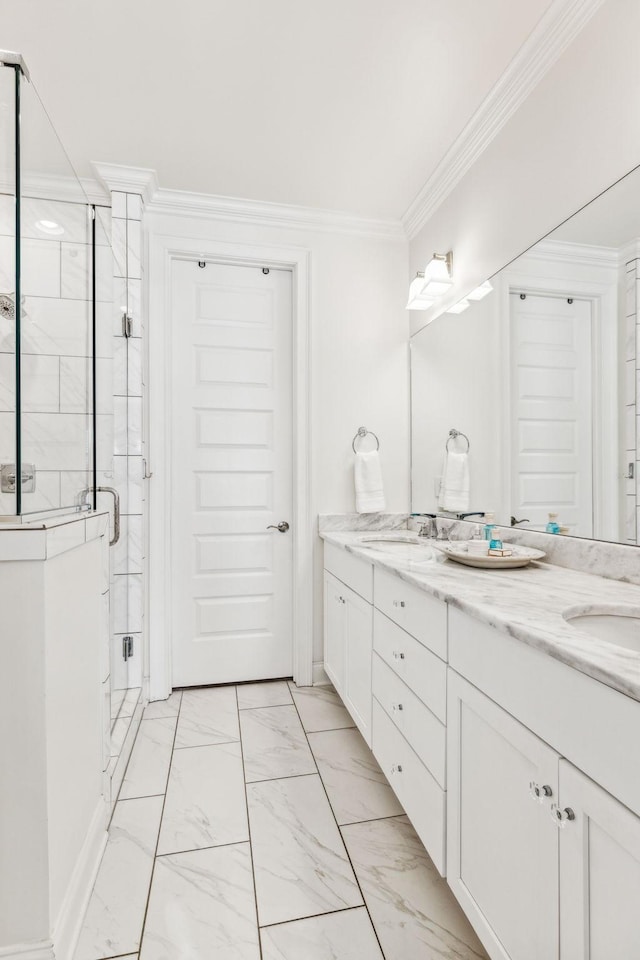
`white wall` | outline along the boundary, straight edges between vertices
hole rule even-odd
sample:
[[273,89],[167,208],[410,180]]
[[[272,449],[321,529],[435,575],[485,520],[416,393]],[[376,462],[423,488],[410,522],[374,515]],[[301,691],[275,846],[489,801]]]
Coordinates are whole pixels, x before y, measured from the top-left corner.
[[[380,440],[388,512],[407,512],[409,501],[408,317],[405,308],[408,245],[402,240],[390,240],[322,230],[231,222],[212,218],[191,218],[151,212],[146,216],[150,245],[154,235],[227,242],[232,252],[234,243],[300,248],[310,252],[311,384],[312,514],[354,512],[352,438],[361,424],[376,432]],[[317,538],[314,555],[314,661],[322,661],[322,546]],[[157,318],[149,316],[149,338],[158,333]],[[163,282],[150,265],[150,286]],[[152,469],[159,469],[150,450]]]
[[[411,275],[421,268],[434,251],[454,250],[455,285],[442,307],[450,305],[527,248],[640,162],[640,130],[636,106],[640,99],[640,61],[637,40],[640,30],[640,4],[635,0],[607,0],[426,225],[411,242]],[[413,330],[418,329],[430,315],[412,314]]]

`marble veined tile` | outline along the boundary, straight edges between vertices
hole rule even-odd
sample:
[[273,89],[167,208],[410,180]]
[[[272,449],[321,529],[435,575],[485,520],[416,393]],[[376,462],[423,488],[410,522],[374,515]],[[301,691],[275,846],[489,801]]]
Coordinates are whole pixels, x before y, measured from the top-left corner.
[[194,851],[157,858],[141,952],[141,960],[253,960],[260,960],[249,843]]
[[297,687],[290,681],[290,689],[304,727],[307,732],[312,732],[356,726],[333,687],[329,685]]
[[342,833],[359,881],[386,960],[425,960],[432,957],[442,960],[476,960],[488,957],[445,881],[439,875],[407,818],[402,817],[344,826]]
[[162,796],[119,802],[116,807],[105,852],[83,922],[74,960],[96,960],[135,952],[139,949],[162,807]]
[[291,704],[243,711],[239,714],[244,755],[245,773],[247,782],[316,773],[316,766],[297,712],[295,706]]
[[177,717],[180,707],[182,696],[182,690],[176,690],[171,693],[167,699],[150,702],[145,709],[143,719],[155,719],[165,717]]
[[138,732],[121,790],[120,799],[126,799],[163,794],[166,789],[177,718],[163,718],[152,720],[142,720]]
[[[158,854],[165,854],[245,841],[249,840],[243,772],[241,745],[237,742],[188,748],[174,751],[158,847]],[[146,721],[154,724],[163,721]]]
[[319,777],[311,775],[247,784],[247,791],[259,918],[261,925],[274,924],[349,907],[362,905],[362,898]]
[[240,740],[236,694],[233,686],[188,690],[183,692],[175,746],[177,748],[219,743]]
[[239,684],[237,688],[238,706],[240,710],[288,704],[293,704],[287,681],[268,681],[266,682]]
[[401,815],[404,811],[380,768],[357,728],[350,728],[309,734],[309,741],[338,824],[342,824]]
[[261,935],[263,960],[384,960],[373,928],[366,909],[362,907],[262,928]]

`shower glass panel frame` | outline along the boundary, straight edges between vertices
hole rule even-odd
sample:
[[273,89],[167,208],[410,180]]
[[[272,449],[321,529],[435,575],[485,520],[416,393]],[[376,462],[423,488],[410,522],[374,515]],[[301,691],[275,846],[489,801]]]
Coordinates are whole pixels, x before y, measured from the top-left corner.
[[0,522],[23,523],[38,517],[95,509],[98,456],[96,421],[96,336],[97,276],[96,209],[88,200],[19,55],[0,51]]

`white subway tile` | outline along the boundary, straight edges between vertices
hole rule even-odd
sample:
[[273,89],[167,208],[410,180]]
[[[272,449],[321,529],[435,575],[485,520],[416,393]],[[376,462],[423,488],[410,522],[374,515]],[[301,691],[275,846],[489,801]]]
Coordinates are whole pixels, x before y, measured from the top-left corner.
[[127,448],[126,452],[130,455],[141,455],[142,451],[142,399],[139,397],[130,397],[127,402],[128,406]]
[[126,207],[127,213],[126,215],[129,220],[141,220],[142,216],[142,200],[140,195],[139,194],[127,194],[127,203]]
[[[23,197],[21,203],[21,236],[29,238],[82,243],[87,245],[91,240],[91,224],[89,207],[78,195],[78,203],[35,198]],[[41,228],[42,221],[54,222],[64,232],[54,235],[48,234]]]
[[86,415],[74,414],[28,413],[22,417],[23,445],[23,461],[35,463],[37,469],[56,470],[87,470],[90,463],[90,453],[91,419]]
[[58,508],[62,505],[60,493],[60,474],[56,471],[39,471],[36,465],[35,490],[31,493],[22,493],[22,510],[29,513],[45,511]]
[[119,191],[113,191],[111,195],[111,207],[112,217],[117,218],[126,218],[127,212],[126,203],[127,197],[126,193]]
[[[81,356],[91,356],[91,313],[90,304],[79,300],[59,299],[43,297],[26,297],[24,304],[25,318],[22,328],[22,354]],[[0,344],[5,351],[13,351],[15,346],[14,323],[0,316]]]
[[142,397],[142,341],[139,339],[129,338],[127,347],[128,353],[128,359],[127,370],[128,374],[127,383],[127,392],[130,397]]
[[126,397],[114,396],[114,439],[113,452],[115,456],[123,456],[127,455],[127,444],[128,424],[127,419],[128,415],[127,411],[128,401]]
[[89,301],[92,296],[91,274],[92,270],[91,247],[86,244],[78,244],[62,242],[61,247],[61,297]]
[[127,220],[113,217],[112,222],[112,242],[113,264],[113,277],[126,278],[127,274]]
[[128,221],[127,226],[127,276],[131,279],[141,278],[142,245],[141,229],[141,225],[139,221]]

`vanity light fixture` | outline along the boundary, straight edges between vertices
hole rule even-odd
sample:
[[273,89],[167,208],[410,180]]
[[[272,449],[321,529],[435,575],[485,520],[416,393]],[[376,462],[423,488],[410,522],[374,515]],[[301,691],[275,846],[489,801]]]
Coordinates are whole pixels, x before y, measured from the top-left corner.
[[448,313],[455,314],[459,314],[466,310],[470,305],[469,299],[462,299],[453,306],[446,311]]
[[436,300],[432,297],[426,297],[421,294],[425,283],[425,274],[419,271],[410,286],[408,300],[406,309],[421,310],[429,309]]
[[407,309],[426,310],[449,289],[453,282],[452,277],[452,265],[453,255],[451,251],[446,254],[434,254],[423,272],[417,273],[416,277],[412,282],[410,288]]
[[478,301],[482,299],[494,290],[491,284],[488,280],[475,288],[471,293],[467,295],[469,300]]
[[57,236],[64,234],[64,228],[54,221],[43,219],[35,222],[35,226],[40,232],[48,235]]
[[424,281],[421,295],[425,297],[437,298],[446,293],[453,282],[452,277],[452,261],[453,255],[451,251],[446,254],[434,254],[432,258],[427,265],[424,272]]

